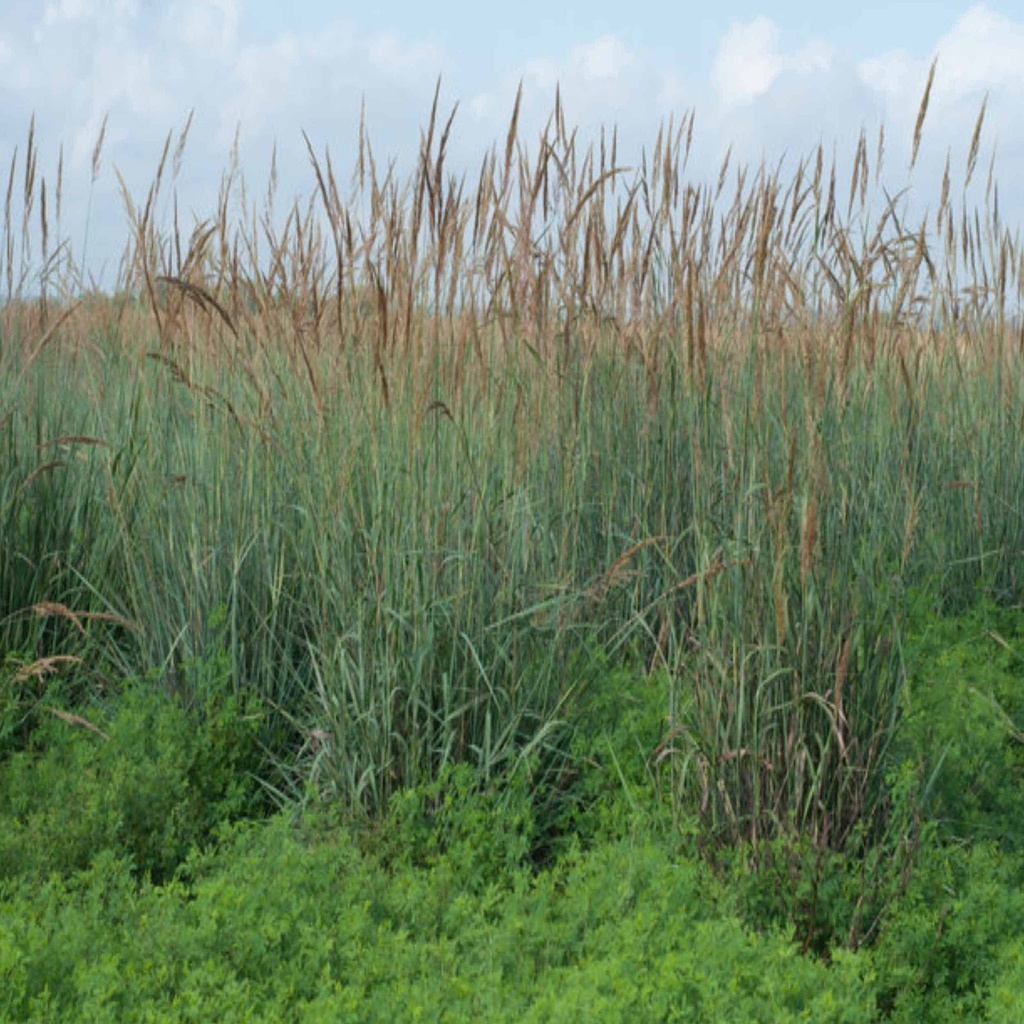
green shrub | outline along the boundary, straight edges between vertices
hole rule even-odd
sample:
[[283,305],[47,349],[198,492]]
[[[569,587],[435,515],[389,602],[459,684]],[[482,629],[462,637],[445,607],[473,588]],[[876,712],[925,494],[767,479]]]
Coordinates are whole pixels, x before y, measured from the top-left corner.
[[909,680],[897,756],[921,766],[925,785],[925,813],[939,822],[944,836],[969,841],[995,839],[1011,850],[1024,851],[1024,819],[1019,812],[1024,794],[1024,618],[1018,608],[1003,609],[984,604],[958,619],[936,619],[917,631],[909,650]]
[[489,786],[483,785],[471,765],[446,766],[437,779],[393,795],[387,816],[368,830],[368,845],[384,863],[396,866],[432,867],[444,861],[458,871],[464,882],[471,887],[521,872],[527,864],[533,835],[532,806],[524,771],[520,771]]
[[26,749],[0,762],[0,879],[23,875],[42,879],[53,871],[66,875],[86,867],[102,850],[129,857],[137,873],[159,881],[169,877],[195,844],[203,842],[217,823],[259,811],[262,801],[254,773],[258,770],[257,717],[254,707],[219,690],[188,709],[156,688],[140,682],[129,686],[105,707],[100,704],[42,715]]
[[1008,992],[1020,990],[1019,952],[1024,934],[1024,893],[1020,885],[1021,863],[989,843],[976,842],[972,845],[934,843],[923,850],[906,894],[886,921],[875,954],[878,976],[879,1007],[894,1024],[920,1024],[984,1019],[989,1006],[1005,1005]]
[[1000,958],[999,973],[992,985],[988,1008],[990,1024],[1013,1024],[1020,1019],[1020,1009],[1024,1002],[1024,940],[1017,938],[1003,946]]
[[871,1020],[870,962],[841,954],[830,968],[800,956],[783,935],[752,935],[729,913],[730,897],[701,863],[678,857],[662,845],[622,841],[562,860],[550,870],[496,887],[461,871],[462,853],[438,856],[429,867],[383,865],[361,851],[345,831],[314,828],[306,840],[280,816],[272,821],[223,829],[218,846],[192,855],[172,883],[159,887],[137,882],[126,860],[103,854],[73,880],[7,881],[0,909],[0,1010],[5,1020],[211,1020],[508,1021],[800,1021],[865,1022]]
[[755,930],[790,929],[800,950],[828,960],[838,948],[857,949],[875,944],[880,928],[903,898],[921,850],[938,846],[933,825],[919,821],[919,773],[908,763],[889,773],[887,784],[886,817],[880,836],[873,836],[866,827],[855,834],[842,852],[834,851],[805,834],[783,834],[712,851],[712,859],[735,894],[742,921]]
[[581,679],[579,694],[571,717],[572,735],[567,755],[559,770],[532,792],[537,831],[532,858],[541,866],[578,847],[584,849],[595,843],[623,838],[637,831],[649,837],[674,831],[671,802],[659,779],[655,762],[658,746],[665,736],[669,684],[664,674],[607,665],[607,658],[597,658],[589,673]]

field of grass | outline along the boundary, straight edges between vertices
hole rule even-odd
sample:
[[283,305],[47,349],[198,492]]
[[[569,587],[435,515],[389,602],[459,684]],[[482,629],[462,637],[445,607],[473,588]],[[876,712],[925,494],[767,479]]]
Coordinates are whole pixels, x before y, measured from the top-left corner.
[[[255,206],[232,170],[207,221],[160,223],[188,135],[170,136],[147,197],[124,197],[132,228],[114,294],[86,290],[69,252],[53,240],[32,137],[9,173],[0,284],[0,939],[0,1010],[5,1020],[1018,1020],[1024,1000],[1024,756],[1024,331],[1020,237],[1001,223],[991,179],[984,211],[957,207],[949,171],[927,223],[908,224],[898,198],[871,214],[868,184],[884,180],[883,141],[861,138],[848,183],[819,149],[792,171],[724,167],[711,188],[686,180],[693,117],[663,131],[638,168],[623,170],[613,134],[584,152],[557,104],[541,141],[520,139],[517,114],[473,180],[445,168],[450,126],[434,104],[415,171],[404,183],[378,165],[365,134],[347,195],[327,154],[310,149],[312,193],[281,222],[271,191]],[[975,175],[983,113],[967,148],[966,178]]]

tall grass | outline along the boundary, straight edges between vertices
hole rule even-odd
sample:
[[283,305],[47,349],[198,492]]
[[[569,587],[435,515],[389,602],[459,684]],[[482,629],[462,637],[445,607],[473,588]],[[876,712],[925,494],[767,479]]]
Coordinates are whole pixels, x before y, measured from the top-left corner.
[[[901,629],[914,602],[957,607],[983,591],[1017,601],[1024,525],[1019,240],[1000,223],[991,180],[984,216],[953,206],[948,171],[934,220],[942,251],[932,251],[926,224],[908,225],[896,201],[868,222],[868,181],[880,181],[883,143],[858,142],[851,182],[840,183],[820,147],[783,183],[779,169],[723,167],[713,188],[686,181],[694,119],[665,127],[634,170],[621,166],[614,132],[583,152],[557,103],[531,161],[518,131],[518,98],[507,135],[470,181],[446,169],[453,119],[440,116],[436,95],[414,173],[403,183],[381,169],[364,130],[349,194],[343,196],[330,156],[309,146],[312,191],[278,230],[271,215],[275,173],[263,209],[243,201],[244,186],[231,168],[208,221],[159,225],[154,212],[180,167],[189,127],[168,139],[146,197],[123,196],[131,228],[116,295],[85,294],[68,249],[46,264],[37,301],[23,298],[28,260],[54,251],[43,204],[36,205],[35,137],[12,163],[5,213],[5,304],[0,329],[0,648],[28,680],[56,670],[92,694],[139,676],[190,700],[206,658],[228,654],[233,687],[255,689],[268,707],[269,782],[286,796],[317,795],[359,813],[378,813],[396,790],[468,759],[484,777],[559,771],[576,700],[611,659],[665,679],[665,741],[652,753],[681,812],[697,816],[713,841],[802,831],[824,850],[885,824],[887,753],[902,695]],[[968,178],[977,160],[983,110],[969,145]],[[928,106],[926,91],[913,141],[915,157]],[[974,285],[955,285],[965,265]]]

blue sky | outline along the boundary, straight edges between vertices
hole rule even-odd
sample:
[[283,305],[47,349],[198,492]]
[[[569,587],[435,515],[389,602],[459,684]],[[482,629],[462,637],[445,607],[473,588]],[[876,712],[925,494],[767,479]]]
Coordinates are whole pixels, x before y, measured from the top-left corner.
[[[506,4],[441,1],[385,5],[377,15],[366,14],[365,27],[402,28],[402,33],[414,38],[433,38],[453,53],[461,55],[475,74],[486,69],[488,59],[504,63],[521,62],[608,34],[616,35],[629,45],[649,49],[668,64],[677,63],[705,73],[710,66],[716,46],[731,24],[768,16],[782,28],[783,45],[797,44],[812,36],[841,48],[854,60],[878,54],[880,39],[886,48],[923,52],[969,8],[960,0],[927,0],[923,2],[858,2],[844,10],[833,4],[800,0],[767,5],[761,0],[728,0],[716,3],[675,3],[662,0],[592,0],[554,5],[544,0],[527,0]],[[295,29],[314,31],[337,14],[338,4],[318,0],[291,6],[277,3],[249,3],[244,9],[243,26],[265,39]],[[997,4],[989,9],[1011,15],[1016,4]]]
[[622,161],[634,164],[641,146],[653,143],[660,121],[696,110],[695,148],[689,171],[697,178],[713,176],[727,145],[746,163],[807,153],[820,141],[848,160],[862,126],[873,139],[881,122],[887,135],[884,182],[891,191],[903,187],[915,114],[930,63],[938,55],[938,73],[914,186],[915,201],[934,205],[947,148],[957,183],[981,99],[990,97],[982,149],[984,169],[996,143],[1001,212],[1009,222],[1024,223],[1024,4],[1021,0],[821,3],[724,0],[694,4],[640,0],[557,4],[533,0],[501,4],[443,0],[358,6],[309,0],[292,4],[252,0],[5,0],[0,29],[0,170],[24,141],[30,116],[36,114],[40,171],[53,181],[60,144],[66,155],[63,231],[79,252],[84,235],[93,144],[104,116],[110,116],[101,172],[90,206],[89,263],[94,272],[106,259],[105,278],[126,232],[115,167],[136,197],[144,197],[167,132],[180,127],[193,107],[196,117],[177,186],[182,208],[208,215],[238,128],[241,168],[254,193],[264,188],[275,141],[283,196],[308,195],[313,183],[301,138],[303,128],[319,150],[329,145],[336,168],[352,168],[361,102],[378,155],[413,159],[438,74],[442,76],[442,104],[461,103],[452,148],[453,161],[471,168],[504,132],[518,83],[524,83],[524,138],[535,138],[550,110],[556,83],[560,85],[568,117],[589,138],[603,124],[620,127]]

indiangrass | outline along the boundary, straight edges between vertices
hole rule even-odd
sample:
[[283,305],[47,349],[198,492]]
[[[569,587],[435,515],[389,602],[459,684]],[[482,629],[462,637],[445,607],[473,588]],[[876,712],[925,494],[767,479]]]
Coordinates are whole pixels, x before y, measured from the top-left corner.
[[[193,701],[218,657],[229,667],[215,684],[258,694],[267,708],[268,783],[283,799],[328,799],[354,815],[378,815],[395,792],[466,760],[488,781],[521,769],[557,785],[578,699],[610,663],[660,675],[665,687],[664,741],[649,755],[681,817],[697,819],[711,844],[800,832],[832,850],[885,828],[888,755],[904,688],[902,633],[913,607],[958,609],[982,594],[1018,601],[1024,526],[1023,325],[1011,312],[1024,287],[1018,240],[1000,223],[991,179],[985,215],[952,206],[948,165],[934,224],[941,252],[891,204],[868,224],[867,184],[880,179],[883,144],[861,136],[847,187],[819,148],[783,183],[778,170],[723,167],[714,188],[686,181],[694,118],[664,128],[637,169],[620,166],[615,133],[582,152],[558,101],[532,162],[518,133],[518,98],[506,139],[489,153],[475,179],[454,178],[445,166],[453,120],[440,117],[436,95],[415,172],[402,184],[379,168],[364,129],[349,193],[343,196],[329,154],[310,151],[313,191],[277,230],[271,215],[276,170],[261,211],[231,169],[209,220],[160,226],[154,213],[180,168],[189,128],[169,137],[147,196],[123,199],[132,226],[115,295],[91,294],[46,220],[61,201],[37,174],[34,130],[11,166],[5,208],[0,339],[0,652],[20,657],[41,693],[45,671],[60,671],[80,692],[104,695],[134,677]],[[46,270],[29,301],[27,266],[42,257]],[[983,110],[969,147],[967,178],[975,172]],[[915,160],[929,95],[925,93],[913,139]]]

